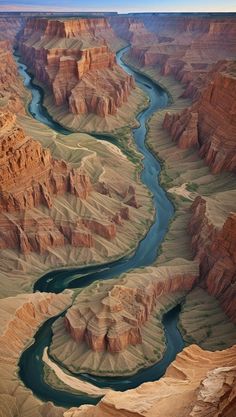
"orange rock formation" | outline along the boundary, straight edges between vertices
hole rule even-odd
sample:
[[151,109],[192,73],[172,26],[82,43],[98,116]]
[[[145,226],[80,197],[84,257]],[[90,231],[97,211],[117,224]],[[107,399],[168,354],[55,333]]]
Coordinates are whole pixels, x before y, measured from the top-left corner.
[[162,267],[145,271],[140,279],[136,273],[128,274],[117,282],[111,281],[104,284],[96,284],[91,294],[83,292],[77,298],[74,305],[67,312],[65,318],[65,325],[72,338],[79,342],[84,339],[91,349],[98,352],[107,350],[112,353],[123,351],[129,345],[134,345],[142,343],[142,326],[149,318],[154,309],[158,296],[169,292],[189,290],[191,289],[197,277],[197,268],[193,269],[185,268],[178,272],[174,267]]
[[236,323],[236,290],[235,285],[236,263],[236,213],[230,213],[226,218],[222,225],[217,225],[211,217],[210,203],[201,197],[197,197],[192,206],[192,215],[189,227],[192,235],[192,246],[195,254],[200,263],[201,278],[209,293],[217,297],[227,315]]
[[17,68],[16,63],[12,55],[12,48],[11,44],[9,40],[0,40],[0,101],[1,105],[7,106],[12,111],[19,113],[24,113],[25,111],[22,99],[25,93],[22,81],[19,76]]
[[157,381],[143,384],[135,389],[124,392],[109,391],[101,401],[95,406],[83,406],[78,409],[72,408],[64,413],[62,417],[109,417],[113,416],[118,417],[161,417],[165,416],[172,417],[234,417],[236,408],[236,397],[235,393],[236,373],[236,350],[235,346],[224,351],[212,352],[205,351],[195,345],[191,345],[178,354],[175,361],[170,365],[164,377]]
[[149,31],[144,24],[144,22],[139,19],[134,18],[120,17],[114,16],[116,17],[109,17],[109,21],[113,29],[117,34],[120,37],[133,44],[142,44],[146,43],[157,42],[158,38],[154,33]]
[[134,86],[134,79],[125,73],[116,63],[115,56],[107,45],[104,35],[106,31],[114,35],[106,19],[81,19],[64,21],[41,19],[34,18],[28,20],[20,40],[20,49],[25,62],[29,65],[38,81],[49,87],[52,91],[56,105],[64,105],[68,107],[68,111],[75,114],[81,114],[94,113],[102,117],[116,114],[117,108],[127,101],[131,90]]
[[45,204],[48,208],[52,207],[52,198],[53,194],[61,194],[67,192],[71,193],[82,199],[86,199],[91,189],[90,179],[83,173],[77,170],[72,169],[63,161],[53,160],[48,149],[43,149],[39,142],[37,142],[26,136],[22,128],[17,125],[15,115],[7,111],[0,114],[0,147],[0,158],[1,162],[0,173],[0,188],[1,192],[0,203],[1,210],[9,211],[35,207],[41,204]]
[[189,16],[161,16],[156,15],[152,16],[141,16],[148,30],[154,32],[158,39],[158,42],[149,42],[145,38],[138,43],[133,42],[131,56],[139,61],[142,66],[159,66],[162,75],[167,75],[172,74],[180,81],[188,87],[190,85],[188,92],[192,94],[206,74],[211,68],[211,64],[223,59],[234,59],[236,48],[235,33],[236,35],[236,20],[232,18],[224,17],[217,19],[205,17],[204,18]]
[[171,115],[167,113],[163,124],[164,128],[168,129],[174,141],[176,141],[181,148],[187,148],[191,146],[196,145],[199,149],[200,154],[211,168],[213,173],[217,173],[223,170],[236,171],[236,65],[229,62],[227,63],[222,63],[220,68],[211,73],[211,82],[207,82],[206,86],[198,100],[189,108],[185,110],[180,114]]
[[[37,142],[26,136],[23,130],[16,122],[16,117],[8,111],[1,111],[0,116],[0,207],[1,211],[0,218],[1,229],[0,236],[0,249],[11,248],[19,248],[23,254],[32,251],[43,253],[50,247],[63,246],[67,241],[74,246],[92,247],[93,243],[91,231],[110,239],[114,237],[116,232],[115,224],[101,225],[98,221],[87,224],[85,221],[78,219],[77,223],[63,221],[57,224],[52,219],[42,212],[35,209],[42,204],[50,209],[53,205],[53,196],[67,193],[71,193],[80,199],[86,199],[92,188],[89,177],[80,170],[69,167],[64,161],[54,160],[49,150],[44,148]],[[111,234],[111,225],[113,229]]]

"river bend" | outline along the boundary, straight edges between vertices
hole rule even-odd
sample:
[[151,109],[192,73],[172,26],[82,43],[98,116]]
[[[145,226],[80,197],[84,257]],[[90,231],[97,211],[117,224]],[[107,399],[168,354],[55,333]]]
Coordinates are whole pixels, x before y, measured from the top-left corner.
[[[134,77],[137,84],[149,97],[149,106],[138,114],[137,119],[139,123],[139,127],[132,130],[137,149],[143,156],[143,168],[141,174],[141,179],[153,195],[153,202],[155,209],[154,221],[146,235],[141,241],[132,255],[107,264],[58,270],[47,273],[35,283],[34,290],[59,293],[67,288],[79,288],[87,286],[96,280],[113,278],[134,268],[144,267],[152,264],[155,260],[161,243],[167,231],[169,222],[173,215],[174,209],[164,190],[159,184],[160,164],[147,147],[145,142],[147,130],[146,123],[153,113],[168,105],[168,96],[166,92],[147,77],[135,71],[122,61],[123,54],[127,52],[130,47],[125,47],[117,53],[117,62],[125,71]],[[19,374],[24,384],[32,390],[34,394],[45,401],[52,401],[57,405],[68,407],[84,404],[94,404],[100,399],[82,395],[76,395],[68,391],[62,391],[47,385],[43,378],[43,366],[42,357],[44,348],[50,344],[52,335],[51,326],[56,319],[55,317],[46,321],[35,335],[35,341],[22,355],[19,362]],[[105,378],[84,374],[79,377],[100,387],[109,387],[120,391],[136,387],[144,382],[157,380],[163,375],[167,367],[174,359],[177,353],[183,349],[184,343],[177,327],[180,306],[177,306],[163,317],[167,346],[165,354],[161,361],[150,367],[142,370],[130,377]],[[34,84],[33,78],[27,71],[27,67],[20,61],[19,57],[15,55],[19,71],[23,78],[25,86],[31,91],[32,98],[28,106],[28,110],[32,117],[48,126],[61,134],[67,135],[73,133],[53,120],[43,105],[43,90]],[[105,140],[109,140],[107,134]]]

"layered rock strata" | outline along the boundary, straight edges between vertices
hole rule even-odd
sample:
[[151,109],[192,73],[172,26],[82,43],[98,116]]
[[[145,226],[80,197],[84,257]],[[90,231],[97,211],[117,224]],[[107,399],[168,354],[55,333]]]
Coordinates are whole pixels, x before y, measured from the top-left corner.
[[[37,398],[33,397],[31,392],[25,387],[15,375],[18,374],[18,363],[21,353],[29,344],[38,328],[44,321],[53,316],[58,314],[67,308],[71,303],[71,293],[68,291],[62,294],[38,293],[27,295],[22,294],[15,297],[10,297],[0,301],[0,359],[1,375],[4,382],[0,384],[0,410],[5,417],[16,416],[20,414],[40,417],[41,402]],[[44,408],[45,412],[49,406],[45,404]]]
[[74,305],[67,312],[65,318],[65,325],[72,338],[77,342],[86,341],[89,348],[97,352],[106,351],[113,353],[122,351],[129,345],[134,345],[142,343],[142,327],[149,318],[155,307],[156,302],[160,295],[177,291],[187,291],[191,289],[197,277],[197,266],[194,268],[186,265],[179,271],[174,267],[146,268],[141,276],[134,272],[126,275],[117,282],[111,281],[104,284],[100,283],[94,284],[90,291],[86,290],[81,293],[77,298]]
[[[192,237],[192,247],[196,257],[200,263],[200,274],[203,285],[207,288],[208,292],[218,298],[226,314],[236,323],[236,305],[235,301],[236,293],[235,281],[236,273],[236,213],[234,212],[221,216],[224,220],[219,222],[219,217],[217,213],[213,215],[212,206],[218,203],[198,196],[191,207],[192,215],[189,227]],[[235,192],[232,192],[232,198],[235,199]],[[222,208],[217,209],[222,211]]]
[[39,142],[37,142],[26,136],[22,128],[16,122],[16,116],[7,111],[0,114],[0,158],[1,162],[0,175],[0,207],[1,211],[6,211],[23,210],[27,208],[38,207],[41,203],[51,209],[52,205],[52,196],[68,192],[82,199],[86,199],[91,191],[91,185],[89,177],[83,173],[70,167],[63,161],[54,160],[51,155],[49,149],[43,149]]
[[138,61],[141,66],[158,66],[162,75],[172,75],[186,86],[187,90],[187,95],[193,97],[197,95],[207,73],[211,69],[211,65],[222,59],[234,59],[236,48],[235,36],[236,30],[236,18],[222,17],[216,19],[207,17],[181,16],[168,15],[164,16],[155,15],[151,16],[140,16],[140,20],[144,22],[147,29],[157,36],[159,42],[148,42],[145,40],[138,43],[133,42],[131,56]]
[[112,30],[106,19],[81,19],[60,21],[34,18],[28,20],[20,39],[20,50],[24,60],[30,67],[38,81],[50,88],[54,98],[55,106],[66,106],[69,112],[77,115],[94,113],[102,117],[109,115],[115,115],[119,107],[126,102],[131,91],[135,86],[133,78],[125,73],[116,63],[115,55],[108,47],[103,34],[107,30],[113,34]]
[[143,384],[135,389],[124,392],[119,392],[111,391],[95,406],[83,406],[78,409],[72,408],[64,413],[64,417],[108,417],[112,416],[121,417],[161,417],[165,416],[172,417],[217,417],[219,416],[230,417],[234,416],[236,408],[235,392],[236,370],[236,351],[235,347],[219,352],[211,352],[205,351],[193,344],[178,355],[175,360],[169,367],[164,377],[160,380]]
[[24,89],[22,80],[20,79],[15,61],[12,54],[12,46],[9,40],[3,40],[2,41],[0,37],[0,107],[7,106],[11,111],[24,114],[25,110],[23,100],[27,95]]
[[131,18],[124,16],[121,17],[116,16],[108,18],[112,27],[115,32],[119,37],[124,39],[132,44],[145,44],[145,43],[149,44],[152,42],[157,42],[158,40],[157,36],[152,32],[147,29],[144,23],[141,19]]
[[[87,200],[92,190],[92,186],[89,176],[79,168],[75,169],[62,160],[53,160],[49,149],[43,149],[40,143],[25,135],[24,130],[17,124],[15,115],[7,110],[0,113],[0,159],[1,163],[0,174],[0,207],[1,211],[0,218],[1,227],[0,238],[0,249],[19,248],[22,253],[34,252],[43,253],[50,247],[64,246],[67,242],[74,246],[81,246],[91,248],[93,244],[93,233],[112,241],[116,235],[116,224],[122,224],[122,219],[129,218],[128,207],[121,208],[115,215],[113,221],[103,221],[91,218],[79,218],[75,221],[55,221],[44,213],[36,210],[40,206],[44,206],[49,210],[53,208],[54,197],[68,193],[81,200]],[[126,203],[133,205],[131,200]],[[134,198],[135,190],[132,188]]]
[[212,81],[208,83],[201,96],[192,106],[181,113],[171,115],[167,113],[162,126],[169,131],[172,138],[182,148],[187,148],[191,146],[195,146],[199,148],[200,156],[204,158],[207,164],[210,166],[213,173],[217,173],[224,170],[232,171],[236,171],[236,74],[236,67],[234,63],[225,63],[221,65],[222,70],[218,69],[212,73]]

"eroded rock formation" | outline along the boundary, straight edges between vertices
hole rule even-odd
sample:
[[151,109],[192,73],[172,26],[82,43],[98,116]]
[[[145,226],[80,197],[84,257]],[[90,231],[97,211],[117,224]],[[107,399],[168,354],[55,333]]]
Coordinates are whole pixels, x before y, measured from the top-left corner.
[[9,40],[13,45],[15,42],[15,38],[18,32],[19,32],[23,25],[25,20],[24,17],[20,16],[13,16],[10,14],[3,14],[5,15],[0,15],[0,39],[3,40]]
[[[87,174],[78,168],[74,169],[65,162],[53,159],[49,149],[43,149],[40,143],[25,135],[24,130],[17,124],[15,115],[7,110],[0,112],[0,207],[1,211],[0,218],[1,229],[0,236],[0,249],[19,248],[21,253],[35,252],[44,253],[50,247],[64,246],[67,242],[74,246],[93,247],[93,241],[92,234],[94,233],[110,240],[116,236],[116,222],[81,218],[76,221],[54,220],[46,214],[36,209],[40,206],[45,206],[49,210],[53,208],[53,197],[69,193],[80,199],[87,199],[92,189],[90,179]],[[122,217],[123,209],[115,215]],[[122,218],[128,213],[126,209]]]
[[236,68],[235,64],[230,62],[221,64],[222,69],[218,68],[216,71],[211,73],[212,80],[208,83],[200,97],[191,107],[185,110],[180,114],[175,114],[171,115],[167,113],[162,126],[169,131],[174,141],[176,141],[181,148],[187,148],[195,145],[199,148],[200,156],[204,158],[206,162],[211,168],[213,173],[217,173],[223,170],[236,171],[236,72]]
[[[29,413],[36,416],[42,415],[36,409],[41,407],[39,400],[35,398],[30,398],[31,393],[15,376],[18,372],[18,363],[20,354],[29,344],[38,328],[44,321],[53,316],[58,314],[67,308],[71,303],[72,292],[68,291],[62,294],[38,293],[26,295],[22,294],[16,297],[10,297],[0,301],[0,361],[1,373],[4,383],[0,383],[0,410],[4,416],[18,416],[21,412],[23,416]],[[45,403],[45,411],[48,408]]]
[[107,45],[104,35],[107,31],[114,37],[111,27],[106,19],[81,19],[64,21],[41,19],[29,19],[20,38],[20,49],[24,60],[30,67],[35,75],[36,79],[51,89],[54,99],[55,105],[59,106],[64,105],[68,107],[68,111],[74,114],[83,114],[94,113],[102,117],[116,114],[117,108],[121,107],[123,103],[127,101],[131,90],[135,87],[133,78],[125,73],[116,63],[115,55]]
[[168,75],[172,74],[178,80],[185,84],[189,95],[193,96],[197,94],[200,87],[208,71],[211,70],[211,65],[221,59],[234,59],[236,48],[235,36],[236,30],[236,21],[234,18],[224,17],[217,19],[207,17],[181,16],[168,15],[164,16],[152,15],[146,16],[140,16],[139,19],[145,23],[147,30],[157,36],[158,42],[148,42],[147,38],[136,43],[134,38],[132,47],[131,56],[138,61],[141,66],[159,66],[161,75]]
[[152,42],[157,42],[158,38],[154,33],[149,31],[142,20],[134,18],[130,18],[123,16],[121,17],[116,16],[108,18],[113,29],[118,36],[133,44],[142,44],[146,43],[150,44]]
[[63,161],[54,160],[51,155],[49,149],[43,149],[39,142],[37,142],[26,136],[22,128],[16,122],[16,116],[8,111],[0,113],[0,158],[1,162],[0,175],[0,207],[2,211],[7,211],[22,210],[28,208],[36,207],[41,204],[45,205],[50,209],[52,206],[52,196],[55,194],[62,194],[68,192],[82,199],[86,199],[91,191],[91,185],[89,177],[83,173],[70,167]]
[[[201,197],[197,197],[192,206],[192,216],[189,227],[192,237],[192,247],[195,254],[200,263],[200,273],[202,285],[206,286],[208,292],[218,298],[226,314],[236,323],[236,288],[235,284],[236,272],[236,212],[228,214],[222,216],[224,196],[222,196],[222,200],[221,207],[218,207],[219,215],[217,209],[218,202],[213,200],[205,199]],[[232,191],[232,198],[235,199],[235,193]],[[211,209],[213,204],[214,210]]]
[[134,345],[142,343],[142,326],[149,318],[155,307],[156,302],[159,296],[167,293],[179,291],[186,291],[191,289],[198,275],[198,270],[197,264],[182,266],[182,270],[171,266],[165,266],[157,268],[146,268],[141,276],[134,272],[126,275],[117,282],[111,281],[94,284],[90,290],[83,291],[77,298],[74,305],[67,312],[65,318],[65,325],[72,338],[78,342],[84,340],[88,343],[89,348],[97,352],[106,351],[113,353],[122,351],[129,345]]
[[64,413],[64,417],[109,417],[113,416],[120,417],[161,417],[165,416],[172,417],[218,417],[233,417],[236,409],[235,392],[236,370],[236,351],[235,346],[222,352],[211,352],[205,351],[193,344],[177,355],[176,359],[169,367],[164,377],[157,381],[143,384],[135,389],[124,392],[119,392],[111,391],[95,406],[84,405],[78,409],[72,408]]
[[26,93],[24,89],[22,80],[20,79],[15,61],[12,54],[12,46],[9,40],[3,40],[2,41],[0,37],[0,106],[7,106],[11,111],[19,113],[25,113],[24,105],[22,101],[22,97],[26,97]]

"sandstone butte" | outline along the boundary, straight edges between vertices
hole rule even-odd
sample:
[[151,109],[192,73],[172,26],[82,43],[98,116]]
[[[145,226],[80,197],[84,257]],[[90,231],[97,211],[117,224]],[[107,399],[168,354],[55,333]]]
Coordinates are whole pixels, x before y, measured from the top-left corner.
[[[105,286],[98,284],[92,293],[82,292],[77,298],[75,305],[69,309],[65,317],[65,325],[70,334],[78,343],[83,340],[87,342],[89,348],[95,351],[101,351],[118,352],[126,348],[128,344],[135,345],[142,342],[141,330],[143,325],[149,318],[155,306],[156,299],[162,294],[180,290],[190,290],[196,280],[198,273],[191,273],[188,269],[183,276],[183,267],[179,273],[172,269],[164,266],[157,269],[147,268],[143,270],[142,281],[138,279],[137,273],[129,273],[117,283]],[[236,213],[230,213],[227,217],[220,220],[220,225],[217,215],[213,216],[211,206],[216,203],[198,196],[191,207],[191,215],[189,228],[192,238],[192,248],[195,255],[195,260],[199,263],[201,284],[212,295],[218,298],[223,309],[232,321],[236,322],[236,315],[235,288],[234,284],[236,267]]]
[[107,20],[103,18],[99,19],[81,19],[64,21],[33,18],[28,21],[20,37],[19,45],[21,54],[24,60],[31,69],[37,80],[44,86],[50,88],[56,106],[66,106],[69,112],[80,115],[93,113],[103,117],[116,114],[118,108],[127,101],[131,90],[136,87],[133,78],[125,73],[116,63],[115,55],[109,48],[106,41],[106,36],[115,37]]
[[[54,197],[69,194],[80,200],[87,200],[93,189],[90,179],[82,167],[74,168],[62,160],[53,159],[49,149],[44,149],[40,143],[27,136],[16,120],[16,116],[4,107],[0,113],[0,207],[1,211],[0,218],[1,225],[0,242],[0,250],[8,248],[14,249],[18,248],[21,253],[36,252],[43,253],[51,247],[63,246],[68,243],[74,246],[93,248],[93,232],[108,240],[114,239],[116,235],[116,225],[122,225],[123,220],[129,220],[129,207],[139,208],[136,198],[136,192],[134,186],[129,186],[123,196],[125,204],[114,213],[113,218],[109,218],[105,221],[95,217],[85,218],[78,216],[76,220],[70,221],[63,219],[54,221],[54,219],[41,211],[31,211],[35,208],[45,206],[49,211],[53,209]],[[97,193],[109,194],[109,190],[103,181],[96,184]]]
[[108,351],[112,353],[119,352],[127,348],[128,345],[136,345],[142,343],[142,327],[149,319],[155,308],[156,301],[161,295],[179,291],[189,291],[193,286],[196,281],[198,274],[198,270],[197,266],[191,265],[186,265],[179,268],[169,266],[165,266],[157,268],[147,268],[143,270],[143,274],[139,275],[135,272],[127,274],[122,278],[117,281],[111,280],[104,285],[99,283],[81,292],[78,296],[73,305],[67,312],[65,316],[65,327],[73,339],[78,343],[85,341],[90,349],[96,352]]

